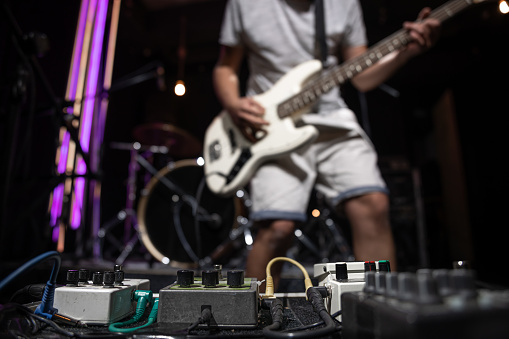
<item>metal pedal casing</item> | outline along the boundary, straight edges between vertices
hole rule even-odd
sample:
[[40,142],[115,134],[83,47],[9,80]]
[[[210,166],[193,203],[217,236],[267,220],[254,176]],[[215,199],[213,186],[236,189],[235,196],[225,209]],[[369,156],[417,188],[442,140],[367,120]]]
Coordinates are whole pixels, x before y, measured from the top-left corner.
[[202,307],[210,307],[213,318],[210,325],[229,328],[252,328],[257,327],[259,306],[259,298],[258,285],[256,279],[252,278],[246,278],[244,284],[239,287],[229,287],[224,280],[213,287],[205,287],[199,279],[196,279],[194,283],[188,287],[181,287],[176,284],[169,285],[159,291],[159,300],[158,323],[187,324],[194,323],[201,315]]
[[64,286],[55,288],[54,302],[54,306],[58,311],[58,313],[75,319],[90,325],[106,325],[120,320],[128,316],[134,312],[135,303],[133,301],[133,295],[135,290],[150,290],[150,281],[146,279],[125,279],[121,285],[109,287],[99,286],[95,286],[90,284],[75,286]]

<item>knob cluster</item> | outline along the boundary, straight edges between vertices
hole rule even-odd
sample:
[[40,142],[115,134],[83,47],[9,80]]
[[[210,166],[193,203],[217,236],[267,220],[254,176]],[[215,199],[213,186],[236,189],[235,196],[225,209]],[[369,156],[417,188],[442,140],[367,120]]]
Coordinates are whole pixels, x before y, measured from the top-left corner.
[[365,285],[363,291],[367,293],[386,297],[398,300],[404,302],[414,303],[423,305],[428,304],[437,304],[445,302],[453,298],[460,298],[464,300],[474,299],[477,295],[477,291],[475,287],[475,275],[474,271],[466,269],[457,269],[453,270],[441,269],[434,270],[428,269],[421,269],[414,273],[406,272],[389,272],[381,271],[377,272],[369,271],[365,273]]
[[[221,279],[223,280],[220,270],[216,269],[211,270],[205,270],[201,272],[201,285],[206,288],[212,288],[220,286]],[[244,285],[244,271],[240,270],[230,270],[227,272],[226,285],[229,287],[234,288],[238,288]],[[194,276],[194,271],[190,270],[178,270],[177,273],[177,280],[176,284],[180,287],[191,287],[195,283]]]
[[89,269],[82,269],[76,270],[72,269],[68,270],[66,278],[67,282],[66,286],[74,287],[85,286],[100,286],[104,287],[109,288],[122,285],[125,277],[125,273],[120,265],[115,265],[114,270],[110,270],[102,272],[98,271],[93,272],[91,276]]

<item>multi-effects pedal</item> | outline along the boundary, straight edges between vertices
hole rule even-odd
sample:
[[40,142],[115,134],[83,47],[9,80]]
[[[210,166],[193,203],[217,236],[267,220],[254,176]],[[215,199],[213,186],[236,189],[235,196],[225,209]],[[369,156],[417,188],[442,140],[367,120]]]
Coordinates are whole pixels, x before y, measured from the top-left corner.
[[347,339],[385,339],[405,339],[409,338],[420,339],[445,339],[454,338],[471,339],[484,338],[497,339],[508,338],[509,332],[508,316],[509,312],[509,291],[503,290],[477,288],[474,271],[466,269],[420,269],[416,273],[404,272],[366,272],[366,282],[362,291],[341,294],[341,303],[343,311],[343,323],[342,338]]

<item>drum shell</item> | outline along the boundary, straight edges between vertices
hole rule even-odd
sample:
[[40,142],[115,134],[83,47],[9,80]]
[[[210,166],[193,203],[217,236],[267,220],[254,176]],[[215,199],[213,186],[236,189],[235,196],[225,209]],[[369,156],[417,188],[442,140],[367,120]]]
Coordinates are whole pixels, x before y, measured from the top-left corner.
[[[138,217],[139,229],[142,242],[153,257],[162,262],[177,267],[191,267],[196,266],[196,257],[201,259],[210,255],[219,245],[228,240],[231,229],[237,227],[236,220],[243,210],[240,199],[220,197],[210,191],[204,181],[203,167],[198,165],[196,160],[191,159],[177,161],[160,170],[149,182],[143,191],[138,206]],[[213,220],[200,220],[203,218],[197,216],[196,208],[185,200],[195,201],[207,212],[204,217],[211,216]],[[179,238],[178,232],[179,227],[195,256],[190,255]]]

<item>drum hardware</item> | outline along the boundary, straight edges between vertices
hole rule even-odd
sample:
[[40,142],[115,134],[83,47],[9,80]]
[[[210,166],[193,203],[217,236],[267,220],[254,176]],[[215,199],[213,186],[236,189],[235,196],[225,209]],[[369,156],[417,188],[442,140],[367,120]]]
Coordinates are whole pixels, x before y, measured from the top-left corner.
[[[290,250],[299,261],[305,262],[312,258],[312,262],[354,261],[353,251],[348,241],[341,228],[339,216],[326,200],[323,194],[317,190],[313,190],[308,209],[309,220],[294,232],[297,240],[295,244]],[[312,215],[317,212],[316,216]]]
[[[102,259],[104,252],[104,242],[106,238],[117,248],[122,248],[120,255],[116,260],[116,264],[122,264],[131,252],[138,241],[138,228],[136,211],[134,206],[137,198],[137,181],[136,177],[139,167],[139,159],[145,160],[145,157],[149,157],[154,154],[167,154],[169,149],[165,146],[149,145],[143,145],[138,142],[130,143],[116,142],[112,142],[109,147],[120,150],[125,150],[130,152],[130,159],[128,172],[127,189],[127,195],[125,208],[119,211],[114,218],[107,222],[98,230],[98,244],[99,250],[93,252],[98,254],[102,257],[96,259]],[[119,241],[118,239],[110,234],[111,229],[122,222],[124,223],[124,233],[123,242]],[[135,230],[134,236],[131,230]]]
[[198,159],[177,160],[172,166],[164,168],[158,172],[152,171],[153,177],[143,192],[138,205],[138,220],[141,238],[149,252],[159,261],[174,267],[183,268],[202,268],[215,263],[225,263],[219,260],[228,260],[227,256],[234,250],[246,247],[238,244],[242,236],[250,236],[250,222],[243,214],[243,202],[240,197],[232,198],[219,197],[210,191],[206,185],[202,166]]
[[200,187],[198,190],[198,198],[196,198],[190,194],[186,192],[169,178],[162,175],[144,158],[139,158],[138,160],[153,176],[153,178],[157,178],[161,182],[169,189],[175,192],[180,199],[187,204],[192,207],[193,212],[193,216],[199,221],[204,221],[209,222],[212,224],[219,225],[221,222],[221,217],[214,213],[210,213],[203,208],[199,203],[199,196],[200,196],[204,186],[204,181],[200,181]]
[[159,122],[147,123],[136,127],[133,131],[133,138],[142,144],[161,146],[167,147],[169,155],[176,159],[189,158],[194,158],[199,156],[202,151],[202,146],[201,142],[188,132],[171,124]]

